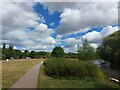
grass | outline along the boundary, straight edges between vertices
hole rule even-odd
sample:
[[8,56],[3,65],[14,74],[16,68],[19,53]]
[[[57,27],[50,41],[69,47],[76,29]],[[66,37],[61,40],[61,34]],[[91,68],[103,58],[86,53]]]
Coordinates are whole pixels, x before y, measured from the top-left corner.
[[47,76],[44,70],[45,66],[43,64],[42,67],[41,66],[39,76],[38,83],[37,87],[40,88],[117,88],[119,87],[115,84],[106,82],[107,81],[102,81],[98,80],[88,79],[74,80],[62,78],[61,79],[57,79],[53,77],[49,77],[48,74]]
[[8,88],[13,84],[24,74],[34,65],[40,62],[40,60],[18,60],[14,61],[7,61],[9,62],[3,61],[2,64],[2,88]]
[[49,59],[45,61],[44,66],[45,64],[45,70],[46,74],[52,77],[58,77],[56,78],[61,77],[69,78],[73,79],[71,78],[76,79],[74,78],[79,79],[91,77],[94,78],[92,77],[99,79],[104,80],[104,76],[101,70],[102,69],[100,69],[95,65],[92,63],[88,61],[71,60],[68,59],[52,58],[54,59]]

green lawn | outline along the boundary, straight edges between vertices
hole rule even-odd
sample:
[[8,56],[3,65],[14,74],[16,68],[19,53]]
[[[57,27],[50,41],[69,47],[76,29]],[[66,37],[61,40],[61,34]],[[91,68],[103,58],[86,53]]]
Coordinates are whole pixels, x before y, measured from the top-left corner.
[[40,70],[39,78],[38,83],[38,88],[111,88],[118,87],[118,86],[114,84],[109,82],[109,83],[105,81],[94,80],[94,81],[91,79],[92,80],[88,79],[84,80],[86,79],[80,80],[73,80],[61,79],[57,79],[47,76],[44,71],[44,67],[43,64]]
[[13,84],[24,74],[34,65],[40,62],[42,60],[18,60],[14,61],[8,61],[10,62],[3,61],[2,64],[2,88],[8,88]]

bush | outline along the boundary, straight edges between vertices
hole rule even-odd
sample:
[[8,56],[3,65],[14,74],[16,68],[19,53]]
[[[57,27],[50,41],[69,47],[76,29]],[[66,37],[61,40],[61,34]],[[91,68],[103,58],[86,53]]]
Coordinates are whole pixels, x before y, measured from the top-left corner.
[[45,70],[46,74],[52,77],[59,77],[74,78],[78,78],[82,79],[80,78],[85,78],[94,77],[100,79],[104,79],[104,76],[101,70],[95,65],[90,62],[85,61],[69,60],[63,59],[59,59],[55,58],[57,59],[52,59],[46,60],[44,64],[45,66]]

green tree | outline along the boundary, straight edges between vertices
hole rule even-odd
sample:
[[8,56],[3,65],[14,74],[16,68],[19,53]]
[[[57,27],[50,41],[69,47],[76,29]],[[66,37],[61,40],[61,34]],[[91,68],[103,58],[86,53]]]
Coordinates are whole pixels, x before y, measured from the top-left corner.
[[64,57],[65,53],[64,54],[64,49],[62,47],[58,46],[54,48],[51,54],[53,57]]
[[120,59],[119,61],[120,55],[120,30],[104,38],[102,43],[101,46],[98,47],[97,51],[101,58],[105,60],[110,62],[111,63],[111,67],[114,68],[118,68],[116,69],[120,68],[119,64],[120,66]]
[[24,58],[29,56],[29,52],[30,51],[26,50],[24,52]]
[[70,53],[66,53],[66,58],[77,58],[77,53],[69,52]]
[[29,57],[33,58],[32,59],[36,57],[36,52],[35,51],[31,51],[29,54]]
[[38,53],[38,57],[41,58],[46,58],[47,52],[41,51],[39,52]]
[[13,46],[11,45],[9,45],[9,50],[8,54],[9,52],[8,57],[11,58],[9,57],[14,57],[14,55]]
[[5,55],[6,44],[4,42],[2,49],[2,53]]
[[14,56],[12,56],[16,59],[19,59],[20,57],[21,51],[19,50],[14,49],[13,52]]
[[6,60],[6,56],[3,54],[1,54],[0,59],[0,60],[3,59],[1,60]]
[[83,46],[79,48],[78,53],[78,59],[81,60],[92,60],[97,58],[97,55],[93,47],[91,47],[86,39],[83,41]]
[[47,51],[46,58],[51,58],[51,54],[52,53],[48,52]]
[[24,52],[21,52],[19,55],[19,59],[25,58],[24,57]]
[[4,42],[3,47],[3,49],[6,49],[6,44]]
[[6,44],[4,42],[2,49],[1,57],[4,61],[6,58]]

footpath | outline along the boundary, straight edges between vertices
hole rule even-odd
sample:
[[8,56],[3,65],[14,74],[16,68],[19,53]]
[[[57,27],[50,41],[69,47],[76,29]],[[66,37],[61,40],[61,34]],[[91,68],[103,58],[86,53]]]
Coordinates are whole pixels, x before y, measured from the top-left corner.
[[9,89],[9,90],[13,88],[37,88],[38,79],[39,71],[40,67],[43,62],[44,61],[40,62],[39,64],[34,65],[31,69],[27,71],[27,73],[22,76],[19,80],[15,82],[16,83],[12,85]]

